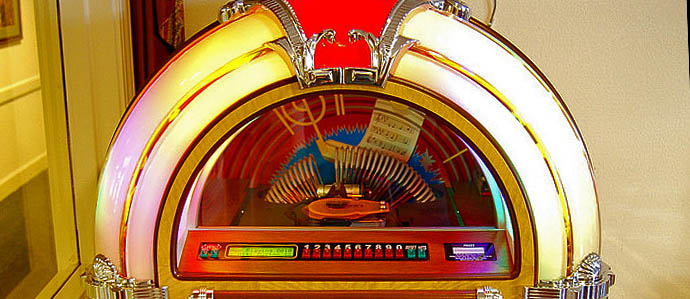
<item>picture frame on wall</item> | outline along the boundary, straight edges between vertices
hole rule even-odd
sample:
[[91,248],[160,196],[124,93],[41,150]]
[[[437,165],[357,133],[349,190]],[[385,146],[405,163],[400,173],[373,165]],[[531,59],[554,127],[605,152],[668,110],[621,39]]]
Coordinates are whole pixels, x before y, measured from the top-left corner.
[[19,4],[19,0],[0,0],[0,45],[6,42],[22,38],[20,10]]

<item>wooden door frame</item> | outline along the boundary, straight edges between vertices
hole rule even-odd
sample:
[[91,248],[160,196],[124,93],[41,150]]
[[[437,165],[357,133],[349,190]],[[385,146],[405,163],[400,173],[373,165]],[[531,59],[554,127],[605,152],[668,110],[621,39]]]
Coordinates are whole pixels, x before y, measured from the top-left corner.
[[56,250],[58,262],[58,273],[42,290],[38,297],[76,298],[83,293],[80,278],[85,266],[89,266],[96,253],[94,243],[94,223],[99,173],[103,165],[110,140],[120,118],[134,94],[132,63],[130,10],[128,0],[95,1],[63,0],[35,0],[35,12],[43,101],[51,194]]

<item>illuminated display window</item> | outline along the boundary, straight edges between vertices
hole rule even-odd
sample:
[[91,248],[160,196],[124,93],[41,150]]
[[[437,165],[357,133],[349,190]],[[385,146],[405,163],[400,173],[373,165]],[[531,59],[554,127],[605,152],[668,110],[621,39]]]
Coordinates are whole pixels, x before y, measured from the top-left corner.
[[439,117],[419,107],[413,107],[401,100],[354,93],[324,93],[290,100],[252,117],[219,147],[200,172],[192,194],[199,197],[198,226],[325,226],[348,227],[505,227],[505,208],[500,191],[488,170],[460,134]]

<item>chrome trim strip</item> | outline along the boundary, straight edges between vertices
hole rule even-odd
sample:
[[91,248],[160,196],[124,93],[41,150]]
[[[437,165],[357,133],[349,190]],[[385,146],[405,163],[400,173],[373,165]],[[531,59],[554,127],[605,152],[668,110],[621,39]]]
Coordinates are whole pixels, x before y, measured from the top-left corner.
[[487,286],[486,287],[480,288],[476,290],[476,298],[479,299],[503,299],[503,296],[500,290]]

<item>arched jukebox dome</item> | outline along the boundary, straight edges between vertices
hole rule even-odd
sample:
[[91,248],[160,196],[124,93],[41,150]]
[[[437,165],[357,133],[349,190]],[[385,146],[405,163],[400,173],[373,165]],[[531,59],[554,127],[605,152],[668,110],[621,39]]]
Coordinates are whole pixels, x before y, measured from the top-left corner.
[[[480,22],[469,18],[467,6],[451,1],[398,1],[379,36],[357,29],[348,33],[351,42],[367,43],[372,54],[369,68],[337,65],[316,69],[314,61],[320,39],[332,41],[336,32],[327,29],[307,39],[290,5],[278,0],[231,2],[220,11],[221,24],[206,32],[178,53],[137,97],[117,130],[100,183],[96,231],[99,256],[88,283],[165,293],[172,298],[194,295],[235,296],[306,293],[327,295],[349,290],[378,297],[406,294],[453,295],[481,298],[509,297],[560,298],[568,293],[591,293],[590,298],[605,298],[614,277],[599,259],[599,226],[597,200],[588,156],[579,133],[563,102],[544,76],[515,47]],[[127,285],[125,277],[153,282]]]

